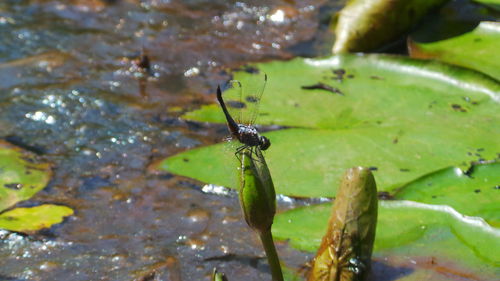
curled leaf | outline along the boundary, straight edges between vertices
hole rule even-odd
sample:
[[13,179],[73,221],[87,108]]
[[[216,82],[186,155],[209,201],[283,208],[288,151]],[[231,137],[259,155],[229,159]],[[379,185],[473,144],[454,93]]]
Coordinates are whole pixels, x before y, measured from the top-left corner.
[[429,0],[425,1],[417,0],[355,0],[350,2],[340,11],[335,29],[336,40],[332,50],[334,54],[350,52],[362,52],[376,48],[394,39],[401,35],[416,23],[430,10],[444,4],[448,0]]
[[375,180],[369,168],[356,167],[348,170],[345,174],[337,195],[328,224],[328,228],[315,258],[313,266],[308,281],[358,281],[365,280],[370,265],[377,220],[377,193]]

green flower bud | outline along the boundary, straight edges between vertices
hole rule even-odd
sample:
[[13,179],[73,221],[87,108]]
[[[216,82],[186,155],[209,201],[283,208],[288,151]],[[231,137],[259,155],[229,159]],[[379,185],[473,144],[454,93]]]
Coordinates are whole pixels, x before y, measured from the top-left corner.
[[240,155],[241,159],[241,166],[239,172],[240,186],[239,197],[246,222],[251,228],[261,233],[269,231],[271,227],[276,210],[276,196],[274,186],[266,163],[261,151],[257,148],[253,154],[249,148],[243,151]]

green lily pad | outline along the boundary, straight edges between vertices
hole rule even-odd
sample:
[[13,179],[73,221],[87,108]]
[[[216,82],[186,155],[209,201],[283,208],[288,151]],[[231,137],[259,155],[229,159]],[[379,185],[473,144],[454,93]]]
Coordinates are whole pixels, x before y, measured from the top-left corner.
[[394,198],[416,201],[429,204],[448,205],[452,207],[463,214],[471,216],[480,216],[493,226],[500,227],[500,205],[498,201],[500,193],[500,162],[488,164],[476,164],[466,175],[457,167],[447,168],[430,174],[409,183],[398,190]]
[[20,201],[26,200],[30,198],[45,187],[51,176],[50,164],[44,163],[37,163],[32,154],[25,152],[6,143],[0,141],[0,212],[14,205]]
[[417,58],[436,58],[443,61],[481,71],[497,79],[500,79],[500,55],[498,50],[500,49],[500,23],[496,22],[482,22],[472,31],[459,36],[444,40],[435,42],[427,43],[410,42],[410,56]]
[[[321,59],[297,59],[286,62],[273,62],[255,65],[269,76],[266,92],[262,100],[260,121],[264,124],[274,124],[311,129],[288,129],[265,134],[273,143],[265,154],[278,193],[296,196],[333,196],[341,176],[346,169],[353,166],[376,167],[375,177],[380,190],[389,190],[421,176],[446,167],[458,165],[466,169],[471,161],[482,159],[488,160],[496,158],[500,148],[500,117],[499,113],[500,84],[495,80],[476,72],[439,63],[379,55],[345,55]],[[233,150],[224,148],[221,144],[184,152],[164,160],[160,165],[162,169],[210,183],[232,187],[236,187],[236,171],[231,171],[228,166],[235,168]],[[201,121],[225,122],[220,107],[214,104],[203,107],[199,110],[186,114],[184,118]],[[339,90],[335,93],[322,89],[306,90],[301,87],[315,85],[323,83]],[[252,74],[238,71],[234,77],[242,82],[243,88]],[[478,157],[473,152],[480,148],[484,149]]]
[[[340,55],[322,59],[305,59],[299,58],[284,62],[280,61],[256,64],[255,67],[268,75],[268,80],[260,106],[260,115],[257,121],[261,124],[309,128],[342,130],[359,127],[387,127],[391,126],[403,128],[417,124],[424,124],[446,127],[450,125],[454,127],[465,125],[487,127],[498,126],[498,119],[496,115],[500,101],[500,82],[474,71],[437,62],[417,60],[404,57],[381,55]],[[219,104],[214,103],[183,115],[185,119],[207,122],[226,123]],[[253,74],[241,71],[233,75],[245,86],[246,81],[254,81]],[[322,84],[332,90],[306,90],[303,86],[313,86]]]
[[[477,159],[476,155],[467,153],[483,147],[495,147],[497,140],[473,135],[463,138],[463,132],[458,130],[450,131],[443,135],[439,128],[424,128],[428,134],[420,135],[421,129],[417,124],[414,128],[400,129],[383,128],[385,129],[372,128],[334,131],[335,130],[287,129],[266,134],[274,143],[266,152],[266,160],[271,172],[277,193],[296,196],[317,197],[325,196],[333,197],[341,177],[347,167],[364,166],[376,168],[374,175],[380,190],[391,190],[392,186],[397,186],[434,171],[463,161]],[[192,177],[205,182],[236,188],[236,164],[232,165],[236,158],[230,149],[226,149],[224,143],[192,150],[176,155],[163,161],[160,167],[171,172]],[[494,158],[497,150],[489,149],[481,152],[481,157]],[[234,167],[234,171],[228,170],[228,162],[230,167]],[[393,142],[398,137],[398,143]]]
[[0,229],[4,229],[19,232],[32,232],[47,228],[63,221],[64,217],[69,216],[73,214],[73,210],[70,207],[48,204],[38,206],[29,208],[16,208],[0,214]]
[[[422,270],[431,270],[464,276],[479,276],[482,278],[471,280],[493,280],[500,261],[500,229],[491,227],[480,218],[463,216],[450,207],[441,205],[431,205],[409,201],[382,201],[379,205],[379,212],[374,251],[374,260],[382,260],[390,266],[411,268],[415,273],[422,274]],[[292,246],[298,249],[312,252],[316,251],[326,230],[331,204],[318,205],[299,208],[277,215],[273,227],[273,233],[276,239],[288,240]],[[418,280],[413,278],[399,280]]]

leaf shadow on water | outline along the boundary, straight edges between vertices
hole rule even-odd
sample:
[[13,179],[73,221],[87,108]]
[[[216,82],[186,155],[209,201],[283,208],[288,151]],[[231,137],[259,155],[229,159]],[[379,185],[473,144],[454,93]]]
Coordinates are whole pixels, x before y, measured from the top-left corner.
[[232,254],[221,255],[223,256],[218,256],[210,257],[203,260],[208,261],[232,261],[240,263],[246,265],[248,265],[254,268],[258,268],[259,261],[261,260],[265,260],[265,257],[251,256],[234,254],[230,253]]
[[397,280],[404,276],[410,275],[414,270],[414,269],[402,266],[397,267],[391,266],[379,261],[372,261],[372,266],[371,273],[368,278],[368,281],[375,281],[379,280],[390,281]]
[[0,274],[0,280],[7,281],[27,281],[28,279],[23,278],[19,278],[6,275]]
[[266,259],[266,257],[253,256],[245,255],[234,254],[230,253],[225,255],[206,258],[203,260],[208,262],[213,261],[224,263],[229,263],[233,262],[239,264],[243,266],[247,266],[253,268],[262,273],[270,273],[271,271]]

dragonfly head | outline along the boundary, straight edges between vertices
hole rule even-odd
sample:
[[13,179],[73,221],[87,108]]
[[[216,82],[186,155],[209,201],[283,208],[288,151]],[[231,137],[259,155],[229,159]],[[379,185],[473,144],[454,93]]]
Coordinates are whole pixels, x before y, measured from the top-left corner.
[[264,136],[260,136],[259,146],[261,150],[265,150],[269,148],[271,144],[270,140]]

